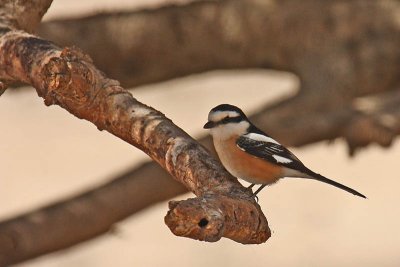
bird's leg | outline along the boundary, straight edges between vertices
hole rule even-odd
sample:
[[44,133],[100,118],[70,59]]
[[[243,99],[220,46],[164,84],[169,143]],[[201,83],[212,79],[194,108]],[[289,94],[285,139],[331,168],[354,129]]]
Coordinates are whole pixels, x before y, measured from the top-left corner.
[[261,185],[253,194],[252,197],[257,197],[257,194],[266,186],[268,185],[266,184]]
[[[252,188],[256,185],[253,183],[251,184],[246,188],[249,189],[252,191]],[[252,197],[255,197],[256,198],[256,202],[258,202],[258,197],[253,195],[255,194],[253,193]]]
[[253,188],[255,184],[253,183],[251,184],[249,184],[251,185],[246,188],[249,189]]

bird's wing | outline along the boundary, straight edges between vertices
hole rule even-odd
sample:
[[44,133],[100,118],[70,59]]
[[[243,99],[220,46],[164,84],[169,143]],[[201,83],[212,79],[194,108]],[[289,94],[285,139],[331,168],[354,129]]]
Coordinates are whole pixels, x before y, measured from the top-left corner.
[[239,137],[236,143],[239,148],[244,151],[256,157],[267,161],[271,163],[286,167],[292,169],[305,173],[309,171],[300,160],[292,153],[286,148],[270,137],[262,134],[255,133],[251,133]]
[[351,188],[327,178],[310,170],[292,153],[286,148],[270,137],[261,133],[261,130],[260,133],[252,133],[241,136],[237,141],[237,146],[242,150],[256,157],[267,161],[271,163],[291,169],[295,170],[308,175],[308,176],[302,178],[308,178],[317,180],[334,186],[351,193],[361,197],[366,198],[364,195]]

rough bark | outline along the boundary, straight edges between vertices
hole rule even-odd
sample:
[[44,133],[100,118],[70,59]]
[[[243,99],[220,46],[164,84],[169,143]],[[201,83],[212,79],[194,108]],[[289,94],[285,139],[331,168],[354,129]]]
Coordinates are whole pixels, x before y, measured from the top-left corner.
[[[185,5],[161,7],[157,9],[96,15],[77,19],[66,19],[43,23],[39,33],[60,44],[76,44],[90,52],[101,69],[122,81],[125,85],[133,86],[216,69],[267,68],[290,71],[298,75],[301,82],[299,94],[293,98],[265,108],[263,113],[256,117],[256,122],[286,144],[299,145],[342,137],[348,142],[351,155],[358,148],[374,142],[386,146],[399,133],[390,127],[386,129],[375,123],[371,125],[374,130],[382,132],[370,138],[354,135],[350,137],[349,132],[364,132],[363,124],[353,124],[361,115],[352,107],[356,98],[399,89],[400,83],[398,74],[400,69],[400,27],[398,20],[400,12],[400,2],[392,0],[376,1],[330,1],[310,0],[304,1],[288,0],[284,1],[228,0],[224,1],[204,1],[189,3]],[[316,129],[312,133],[302,129]]]
[[[398,92],[398,73],[400,61],[399,44],[398,1],[288,1],[202,1],[180,6],[171,6],[158,9],[115,14],[103,14],[81,19],[50,22],[42,28],[41,34],[63,45],[75,44],[92,53],[96,64],[110,75],[131,86],[217,69],[258,68],[271,68],[292,71],[300,77],[301,89],[298,95],[271,106],[266,106],[253,120],[285,144],[298,145],[344,136],[348,142],[351,152],[374,141],[387,146],[400,131],[398,106],[400,99]],[[19,9],[9,4],[15,1],[1,1],[1,27],[0,62],[1,92],[8,82],[24,82],[34,85],[47,104],[58,104],[79,117],[90,120],[101,129],[105,129],[142,149],[200,197],[180,202],[172,202],[165,220],[175,234],[203,240],[215,241],[223,236],[245,243],[263,242],[269,235],[267,224],[258,206],[248,198],[249,194],[226,174],[216,162],[208,157],[207,153],[160,113],[139,103],[114,81],[108,79],[93,66],[89,57],[74,49],[61,50],[53,44],[22,32],[10,31],[18,29],[33,30],[51,1],[40,1],[39,9],[30,6],[29,1],[18,1],[27,8]],[[137,210],[151,203],[139,203],[135,197],[129,198],[116,189],[132,178],[116,181],[87,193],[0,224],[0,265],[21,260],[72,245],[108,230],[114,222],[134,212],[135,208],[126,207],[117,213],[111,208],[121,203],[138,202]],[[74,223],[63,228],[56,227],[69,219],[68,214],[78,214],[75,219],[91,217],[91,208],[104,210],[110,214],[95,227],[86,227],[77,237],[60,244],[52,240],[29,239],[33,237],[45,238],[46,226],[54,226],[54,234],[61,236],[76,231]],[[182,191],[174,183],[171,187],[171,195]],[[202,178],[215,177],[207,181]],[[305,133],[304,129],[314,129]]]
[[[106,130],[142,150],[200,198],[172,204],[166,220],[167,224],[175,234],[184,236],[201,240],[216,241],[223,237],[227,237],[241,243],[263,243],[271,236],[267,221],[259,206],[251,196],[251,192],[242,187],[239,182],[228,174],[217,160],[212,157],[205,149],[158,111],[139,102],[127,91],[121,87],[117,81],[109,79],[94,66],[91,58],[79,50],[68,48],[60,49],[52,43],[24,32],[13,29],[14,23],[0,34],[0,79],[8,81],[24,82],[32,85],[40,96],[44,98],[46,105],[57,104],[79,118],[92,122],[101,130]],[[118,190],[110,190],[110,195],[103,201],[104,193],[96,196],[89,193],[82,198],[77,198],[62,205],[48,207],[45,213],[37,212],[3,223],[0,228],[0,265],[7,265],[73,244],[105,231],[112,224],[128,214],[123,211],[113,212],[109,209],[118,205],[120,199]],[[65,241],[46,238],[47,234],[34,240],[35,230],[49,222],[54,224],[54,220],[69,221],[70,216],[74,217],[77,223],[81,223],[82,211],[88,212],[87,207],[102,205],[109,213],[110,217],[99,221],[90,220],[83,233]],[[67,233],[73,233],[79,225],[68,224],[67,228],[58,229],[65,233],[57,233],[63,236]],[[195,227],[203,229],[195,232],[193,225],[186,222],[200,219]],[[191,206],[192,202],[193,207],[188,214],[186,209],[181,209],[182,205]],[[235,216],[235,210],[240,209],[240,216]]]
[[50,6],[53,0],[37,0],[33,1],[25,0],[21,0],[17,1],[13,0],[0,0],[0,15],[2,18],[0,22],[0,28],[5,31],[7,28],[18,29],[23,30],[28,32],[32,32],[37,29],[37,27],[46,11]]

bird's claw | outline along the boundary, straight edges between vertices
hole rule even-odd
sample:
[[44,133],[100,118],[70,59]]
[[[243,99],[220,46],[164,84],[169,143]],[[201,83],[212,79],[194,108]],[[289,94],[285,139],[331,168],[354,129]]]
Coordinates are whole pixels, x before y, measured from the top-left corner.
[[254,198],[258,204],[259,200],[259,199],[257,195],[255,195]]

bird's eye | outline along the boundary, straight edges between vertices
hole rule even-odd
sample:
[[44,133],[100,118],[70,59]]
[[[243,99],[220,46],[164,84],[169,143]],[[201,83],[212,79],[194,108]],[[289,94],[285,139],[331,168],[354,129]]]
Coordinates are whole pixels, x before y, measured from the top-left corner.
[[229,121],[230,117],[228,116],[227,116],[221,120],[223,121],[221,122],[225,123]]

